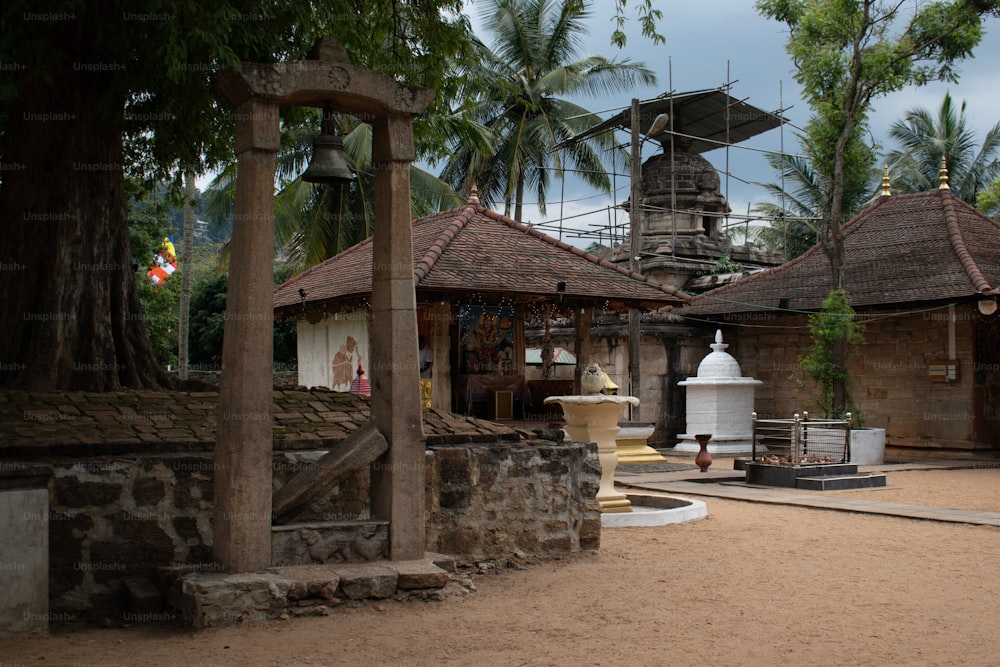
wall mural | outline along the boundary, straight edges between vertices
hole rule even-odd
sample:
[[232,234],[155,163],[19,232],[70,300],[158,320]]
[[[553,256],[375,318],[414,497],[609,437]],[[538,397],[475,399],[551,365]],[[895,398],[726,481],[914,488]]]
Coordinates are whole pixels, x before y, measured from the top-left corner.
[[360,366],[364,366],[366,375],[370,375],[368,367],[368,316],[365,309],[326,317],[317,323],[300,320],[297,326],[299,361],[299,382],[307,387],[318,386],[327,387],[335,391],[348,392]]
[[498,307],[466,306],[460,310],[460,342],[461,346],[460,373],[476,375],[508,375],[515,373],[514,354],[514,313],[512,308]]

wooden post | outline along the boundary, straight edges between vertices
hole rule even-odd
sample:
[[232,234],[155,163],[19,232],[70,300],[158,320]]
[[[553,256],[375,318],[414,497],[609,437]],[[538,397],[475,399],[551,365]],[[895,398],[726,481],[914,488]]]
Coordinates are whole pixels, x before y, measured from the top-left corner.
[[390,559],[411,560],[425,558],[425,530],[424,497],[425,461],[419,386],[418,341],[411,232],[409,168],[414,156],[411,118],[402,116],[379,116],[374,123],[373,152],[375,177],[374,200],[372,321],[370,358],[372,387],[371,406],[372,421],[389,443],[389,450],[372,465],[371,500],[373,518],[389,521]]
[[213,551],[215,560],[228,572],[249,572],[271,566],[271,510],[273,367],[274,158],[279,146],[278,107],[272,103],[251,99],[237,107],[236,144],[238,171],[223,348],[217,436],[214,457]]

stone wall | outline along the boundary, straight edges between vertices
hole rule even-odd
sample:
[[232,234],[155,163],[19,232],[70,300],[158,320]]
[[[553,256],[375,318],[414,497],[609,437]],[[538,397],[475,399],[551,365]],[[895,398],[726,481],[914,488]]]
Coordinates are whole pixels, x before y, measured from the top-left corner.
[[437,552],[478,560],[504,557],[514,553],[537,554],[561,554],[600,547],[600,510],[596,500],[600,476],[596,445],[577,443],[549,443],[538,441],[527,446],[517,443],[482,446],[434,446],[428,452],[427,483],[427,546]]
[[[886,313],[886,317],[867,322],[863,345],[849,360],[853,396],[866,426],[886,428],[888,446],[899,448],[942,449],[977,449],[973,431],[974,351],[975,323],[980,317],[973,306],[960,306],[956,308],[955,349],[961,375],[955,382],[936,382],[931,379],[929,371],[932,362],[948,358],[948,309],[941,309],[909,314]],[[795,412],[817,409],[808,400],[816,393],[810,380],[801,385],[792,377],[798,375],[798,358],[806,354],[811,343],[805,316],[780,317],[762,313],[763,321],[743,322],[758,325],[754,327],[724,327],[725,340],[732,344],[728,350],[740,363],[744,374],[764,381],[756,390],[756,409],[762,416],[789,417]],[[767,324],[778,324],[781,328],[768,328]]]
[[[200,564],[212,571],[212,506],[214,465],[210,448],[202,446],[198,451],[159,453],[153,447],[124,454],[78,458],[51,457],[49,529],[51,548],[49,587],[53,618],[61,620],[116,614],[129,607],[129,581],[139,576],[154,580],[158,567]],[[516,554],[555,555],[599,546],[600,520],[595,497],[600,475],[594,445],[532,441],[433,445],[427,450],[427,548],[465,561],[510,557]],[[333,489],[330,496],[312,504],[297,521],[350,521],[368,518],[368,471],[364,469]],[[274,489],[322,455],[321,450],[276,451],[274,457]],[[41,522],[44,517],[24,516],[21,520]]]

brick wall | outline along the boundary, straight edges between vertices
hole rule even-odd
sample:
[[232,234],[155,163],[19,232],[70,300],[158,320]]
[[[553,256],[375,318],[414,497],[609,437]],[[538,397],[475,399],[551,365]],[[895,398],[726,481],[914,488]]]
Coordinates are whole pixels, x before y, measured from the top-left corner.
[[[887,446],[900,447],[974,449],[972,420],[974,327],[979,317],[974,306],[960,306],[956,309],[955,348],[961,371],[959,381],[945,383],[932,381],[928,374],[931,363],[948,357],[948,310],[942,309],[922,313],[894,315],[867,322],[864,343],[849,361],[854,402],[861,409],[866,426],[886,428]],[[801,385],[791,377],[798,374],[798,358],[806,354],[811,343],[805,316],[775,317],[764,315],[765,321],[741,322],[757,327],[731,326],[724,332],[731,345],[728,351],[740,362],[744,374],[764,381],[756,390],[756,410],[763,415],[786,417],[797,411],[818,409],[808,399],[816,393],[810,380]],[[781,328],[766,328],[772,322]]]

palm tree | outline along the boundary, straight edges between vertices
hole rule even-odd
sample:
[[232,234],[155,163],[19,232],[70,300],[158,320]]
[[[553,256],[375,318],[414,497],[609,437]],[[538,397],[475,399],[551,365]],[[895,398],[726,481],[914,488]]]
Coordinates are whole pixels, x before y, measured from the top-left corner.
[[599,117],[565,98],[576,93],[592,94],[627,91],[639,84],[655,84],[655,74],[644,65],[597,56],[580,56],[590,4],[584,0],[486,0],[482,12],[484,26],[493,38],[492,49],[479,42],[480,59],[465,72],[467,84],[457,111],[492,131],[494,141],[488,150],[455,141],[452,155],[441,177],[458,191],[466,191],[475,184],[484,203],[490,205],[503,201],[507,215],[513,206],[515,219],[521,220],[526,188],[531,188],[541,211],[545,211],[551,168],[576,171],[585,183],[607,192],[611,186],[601,154],[615,146],[610,132],[567,144],[563,144],[600,122]]
[[892,125],[889,134],[901,147],[887,154],[894,190],[906,192],[923,192],[938,188],[942,157],[946,160],[950,186],[955,195],[975,206],[977,195],[1000,175],[1000,161],[997,156],[1000,149],[1000,122],[992,127],[977,150],[975,134],[966,124],[964,101],[957,110],[947,92],[935,117],[929,109],[917,108],[910,109],[903,118]]
[[[803,136],[797,136],[806,156],[768,152],[765,159],[781,178],[780,183],[760,183],[779,203],[765,202],[754,204],[753,211],[768,218],[770,222],[769,226],[757,228],[754,238],[770,250],[779,252],[788,260],[804,253],[821,240],[819,235],[828,231],[822,220],[823,207],[828,197],[830,181],[815,168],[809,157],[809,147]],[[878,177],[875,171],[849,175],[845,182],[843,210],[846,218],[850,218],[862,210],[871,200]]]

